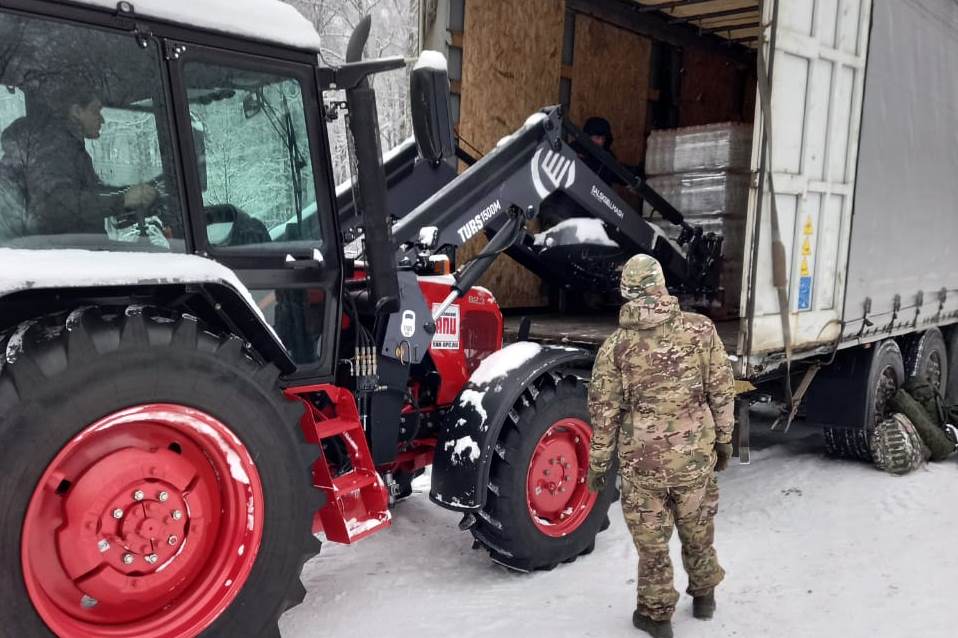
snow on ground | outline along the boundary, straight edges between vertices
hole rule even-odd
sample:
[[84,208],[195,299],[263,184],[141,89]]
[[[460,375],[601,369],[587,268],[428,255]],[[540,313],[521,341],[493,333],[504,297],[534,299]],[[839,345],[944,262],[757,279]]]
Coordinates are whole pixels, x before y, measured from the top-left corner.
[[[717,526],[717,549],[729,576],[717,592],[719,609],[713,622],[692,619],[690,597],[683,595],[674,619],[675,635],[681,638],[833,638],[954,637],[954,601],[958,599],[958,554],[954,551],[958,517],[954,494],[958,484],[958,463],[953,459],[904,477],[892,477],[863,464],[823,458],[818,431],[797,427],[789,434],[758,434],[750,466],[733,465],[721,478],[722,497]],[[617,503],[610,513],[612,526],[599,536],[595,553],[551,571],[525,575],[512,573],[491,563],[484,551],[472,551],[470,535],[457,530],[459,515],[440,509],[427,500],[428,483],[419,485],[420,492],[395,506],[393,527],[352,547],[326,544],[321,555],[305,566],[304,578],[309,593],[304,604],[285,615],[281,623],[283,637],[351,636],[497,638],[519,631],[535,636],[611,638],[641,636],[631,625],[637,557]],[[678,589],[683,590],[687,580],[680,566],[677,538],[672,539]]]

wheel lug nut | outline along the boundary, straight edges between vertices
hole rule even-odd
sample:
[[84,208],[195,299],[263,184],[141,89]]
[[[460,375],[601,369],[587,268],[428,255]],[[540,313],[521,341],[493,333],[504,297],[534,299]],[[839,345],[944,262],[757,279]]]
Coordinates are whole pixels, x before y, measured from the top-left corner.
[[122,562],[126,565],[130,565],[134,562],[134,558],[133,554],[129,553],[125,553],[122,558]]
[[177,545],[178,539],[175,535],[170,535],[168,539],[168,544],[171,546]]
[[543,471],[543,475],[545,476],[549,476],[550,474],[550,470],[547,469]]
[[156,554],[150,554],[144,557],[144,558],[147,563],[152,564],[150,565],[155,564],[158,560],[158,555]]
[[133,493],[133,497],[134,501],[139,501],[137,502],[144,500],[145,496],[144,492],[141,490],[137,490]]
[[179,510],[173,510],[171,514],[173,520],[174,520],[178,521],[182,519],[182,512]]
[[166,502],[169,498],[169,493],[165,491],[161,491],[158,496],[158,500],[161,502]]
[[119,508],[115,508],[112,512],[112,514],[113,518],[118,520],[123,518],[124,513],[123,509]]
[[580,438],[578,436],[574,438],[574,441],[577,445],[580,441]]

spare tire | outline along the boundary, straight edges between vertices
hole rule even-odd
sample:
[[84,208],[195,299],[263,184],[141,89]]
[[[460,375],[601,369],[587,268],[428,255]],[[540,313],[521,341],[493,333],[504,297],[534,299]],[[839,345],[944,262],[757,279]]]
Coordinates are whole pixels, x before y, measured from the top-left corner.
[[947,368],[948,372],[947,380],[944,386],[944,394],[946,404],[950,405],[958,403],[958,326],[952,326],[947,328],[945,333],[947,345],[948,364]]

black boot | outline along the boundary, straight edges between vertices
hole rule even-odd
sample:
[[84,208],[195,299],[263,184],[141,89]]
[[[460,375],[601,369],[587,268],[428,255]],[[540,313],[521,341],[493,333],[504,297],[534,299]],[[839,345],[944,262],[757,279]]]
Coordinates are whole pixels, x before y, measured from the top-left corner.
[[702,595],[693,597],[693,616],[698,619],[703,620],[707,620],[712,619],[716,608],[714,590]]
[[670,620],[660,621],[656,621],[644,615],[637,609],[633,614],[633,625],[637,628],[647,633],[654,638],[673,638],[672,626]]

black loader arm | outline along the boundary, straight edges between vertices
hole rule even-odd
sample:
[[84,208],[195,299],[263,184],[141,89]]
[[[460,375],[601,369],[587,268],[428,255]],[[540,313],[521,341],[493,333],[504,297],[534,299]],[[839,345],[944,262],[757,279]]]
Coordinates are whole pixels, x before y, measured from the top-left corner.
[[[494,150],[399,221],[393,227],[393,237],[399,245],[399,263],[411,264],[415,258],[417,237],[422,227],[436,227],[439,235],[437,246],[460,246],[481,231],[492,237],[498,232],[515,237],[513,242],[499,240],[497,247],[538,273],[548,272],[548,266],[538,264],[531,237],[526,232],[516,232],[509,221],[518,216],[528,219],[536,216],[542,203],[556,191],[563,192],[591,215],[611,227],[629,252],[650,254],[660,261],[671,285],[688,291],[708,292],[717,277],[721,241],[688,225],[680,213],[639,178],[620,165],[608,153],[602,159],[627,184],[637,189],[666,219],[683,227],[683,239],[689,243],[688,256],[655,225],[644,219],[586,164],[563,138],[563,133],[582,134],[562,120],[561,107],[549,107],[530,117],[522,128],[499,142]],[[604,153],[585,138],[585,151]],[[470,279],[478,278],[473,268]]]

